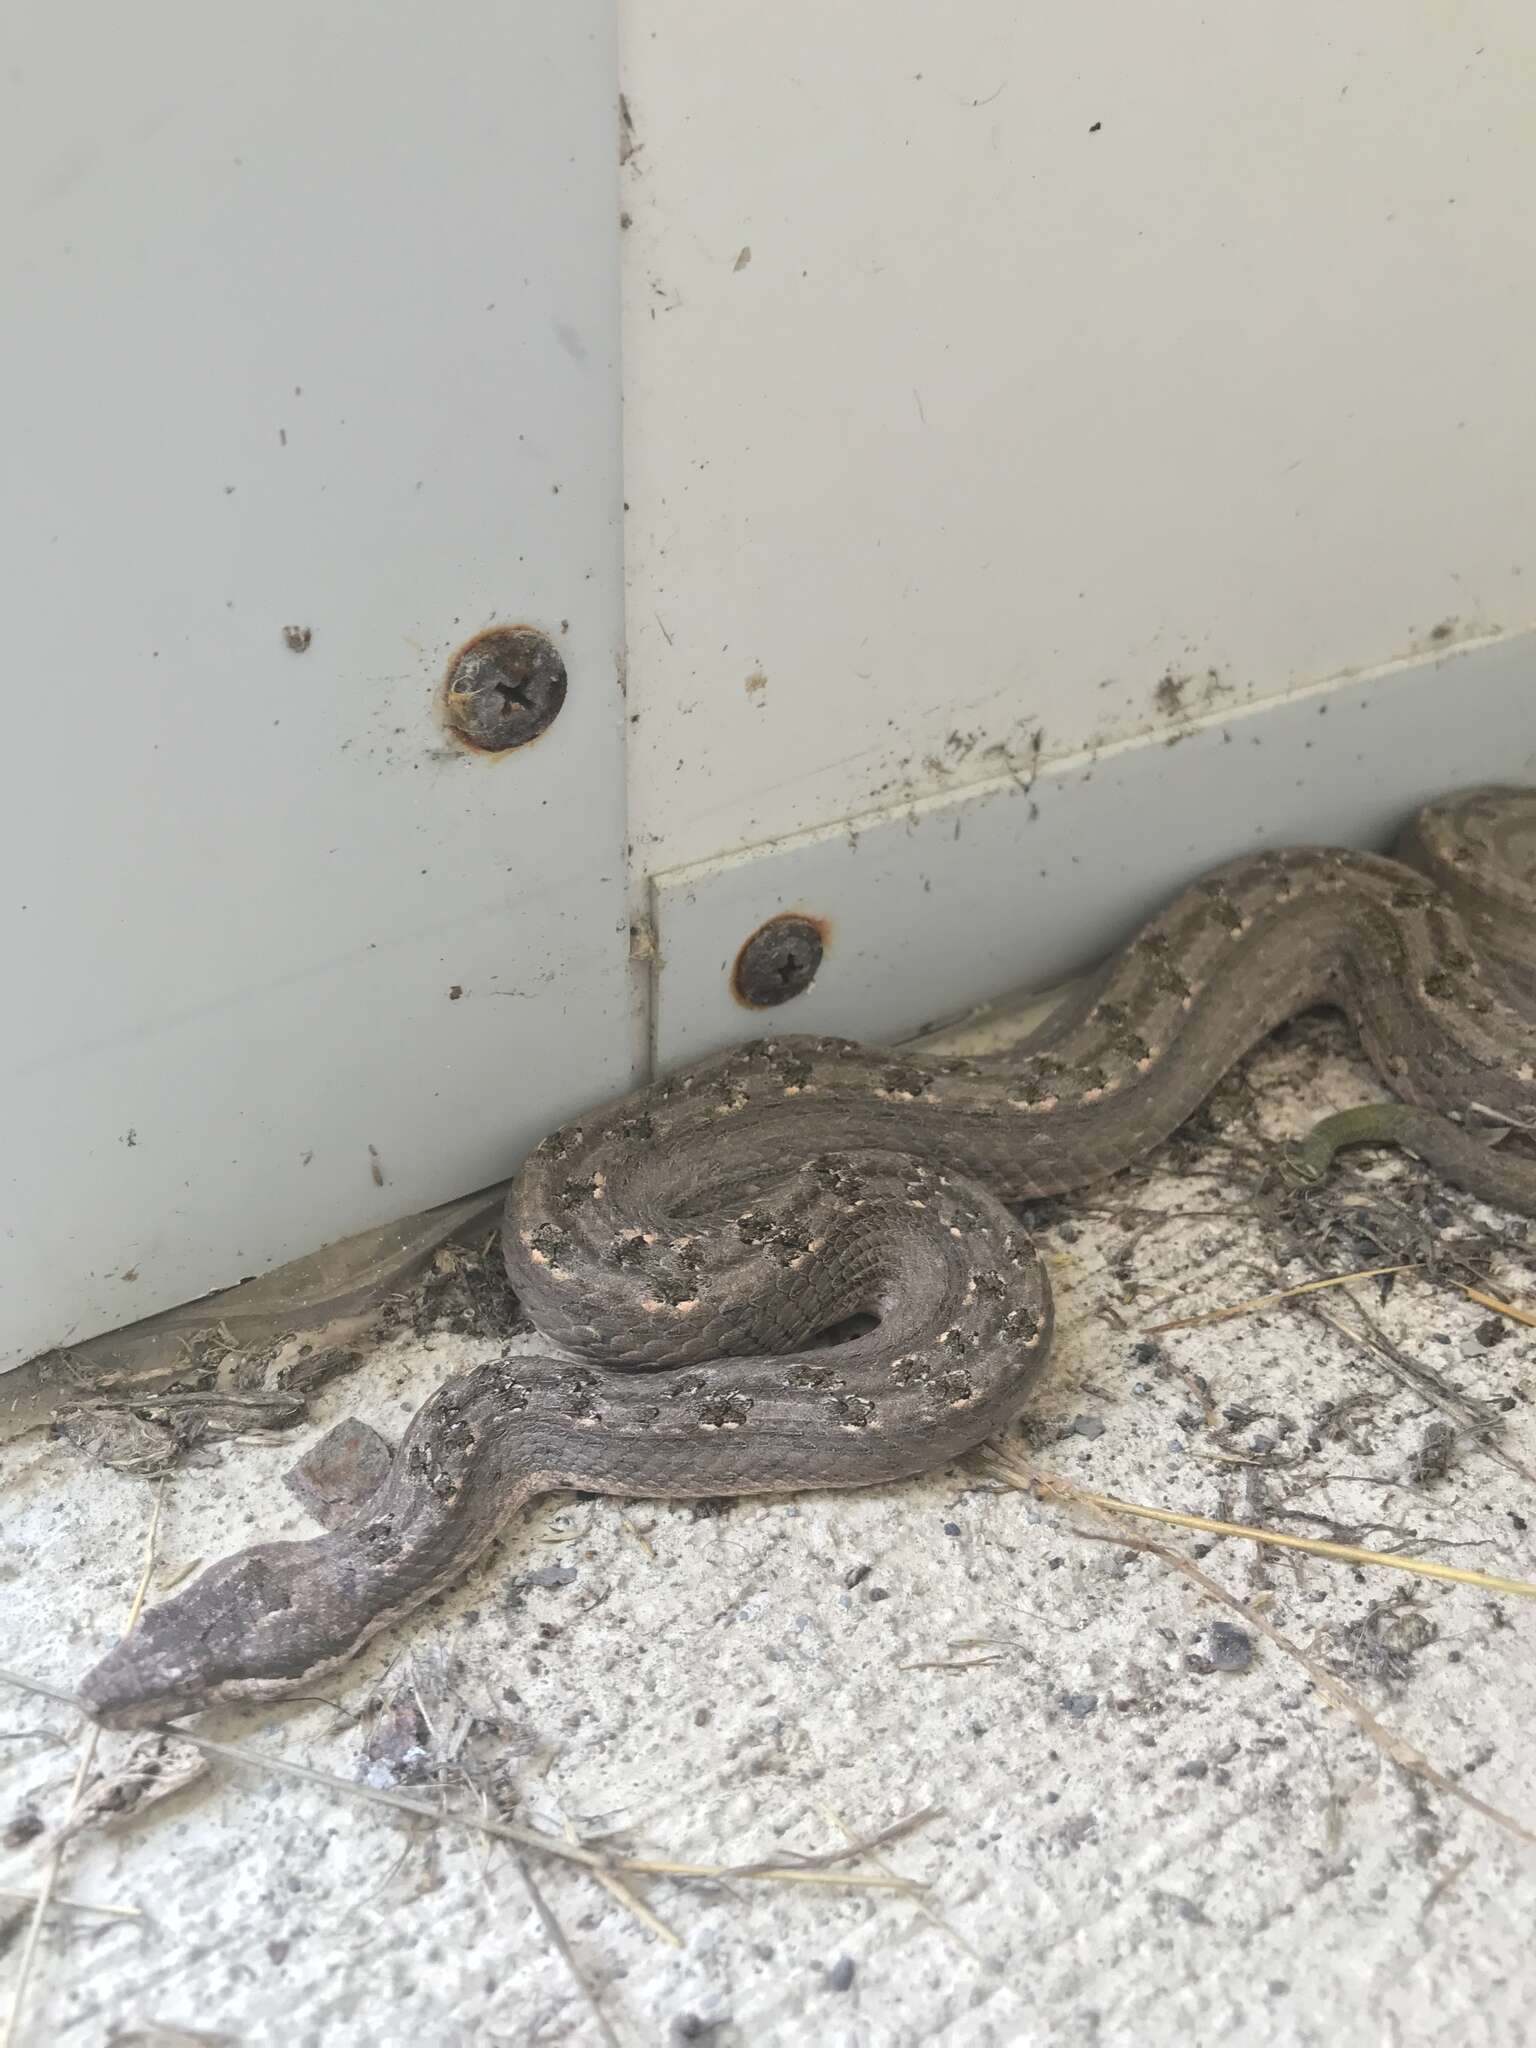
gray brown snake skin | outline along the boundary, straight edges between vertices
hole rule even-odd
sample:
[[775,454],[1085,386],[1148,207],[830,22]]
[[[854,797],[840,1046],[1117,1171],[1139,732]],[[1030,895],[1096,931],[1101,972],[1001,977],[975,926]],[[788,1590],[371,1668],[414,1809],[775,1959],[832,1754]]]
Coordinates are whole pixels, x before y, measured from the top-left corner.
[[[1536,1162],[1486,1142],[1497,1125],[1529,1125],[1536,1107],[1536,791],[1478,789],[1426,807],[1391,859],[1322,847],[1247,855],[1193,883],[1020,1047],[984,1058],[930,1058],[835,1039],[780,1036],[708,1058],[553,1134],[529,1157],[508,1199],[502,1240],[510,1278],[542,1333],[583,1361],[509,1355],[447,1381],[416,1414],[385,1479],[343,1527],[308,1540],[255,1545],[217,1564],[157,1607],[86,1676],[82,1702],[107,1725],[153,1723],[215,1702],[288,1696],[349,1659],[370,1635],[451,1583],[534,1495],[561,1487],[632,1496],[699,1497],[866,1485],[920,1472],[970,1449],[1015,1417],[1045,1361],[1052,1327],[1049,1285],[1007,1203],[1083,1187],[1133,1162],[1176,1129],[1241,1055],[1283,1020],[1324,1002],[1346,1012],[1381,1079],[1411,1109],[1354,1134],[1396,1138],[1471,1192],[1536,1215]],[[809,1340],[861,1311],[878,1326],[827,1346]]]

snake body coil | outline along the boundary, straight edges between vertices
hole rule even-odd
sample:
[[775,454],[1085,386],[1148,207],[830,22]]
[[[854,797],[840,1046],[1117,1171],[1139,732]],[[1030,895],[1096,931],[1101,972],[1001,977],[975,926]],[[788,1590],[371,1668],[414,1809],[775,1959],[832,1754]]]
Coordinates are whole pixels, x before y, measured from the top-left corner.
[[[508,1197],[503,1238],[509,1275],[540,1330],[575,1359],[508,1356],[450,1380],[417,1413],[384,1481],[345,1527],[309,1540],[258,1545],[219,1563],[150,1613],[85,1679],[86,1707],[109,1725],[156,1721],[220,1700],[290,1695],[349,1658],[369,1635],[451,1583],[531,1496],[560,1486],[633,1496],[709,1496],[873,1484],[937,1465],[981,1441],[1015,1415],[1046,1358],[1052,1317],[1046,1276],[1006,1203],[1081,1187],[1133,1162],[1176,1128],[1245,1051],[1287,1017],[1322,1003],[1345,1011],[1383,1082],[1417,1114],[1399,1137],[1471,1191],[1536,1212],[1536,1171],[1486,1149],[1478,1120],[1528,1123],[1536,1103],[1536,792],[1481,789],[1428,806],[1408,829],[1396,860],[1324,847],[1254,854],[1216,870],[1181,893],[1024,1044],[1000,1056],[938,1059],[817,1036],[772,1038],[707,1059],[557,1132],[534,1151]],[[874,1328],[818,1346],[817,1335],[861,1314]]]

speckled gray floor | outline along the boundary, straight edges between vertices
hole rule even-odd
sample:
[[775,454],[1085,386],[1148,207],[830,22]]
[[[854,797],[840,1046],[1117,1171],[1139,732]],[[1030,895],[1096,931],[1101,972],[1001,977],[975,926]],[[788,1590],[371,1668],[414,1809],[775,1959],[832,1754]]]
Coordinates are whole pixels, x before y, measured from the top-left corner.
[[[696,1507],[564,1499],[544,1505],[461,1589],[327,1684],[329,1702],[206,1718],[206,1733],[372,1784],[700,1864],[823,1853],[933,1806],[938,1812],[880,1856],[924,1892],[636,1879],[675,1948],[579,1871],[540,1862],[538,1883],[621,2041],[913,2048],[918,2044],[1525,2043],[1535,2002],[1536,1848],[1394,1764],[1248,1619],[1211,1603],[1161,1556],[1086,1534],[1088,1511],[1004,1488],[977,1463],[871,1493]],[[1058,1296],[1060,1339],[1046,1386],[1010,1449],[1041,1473],[1123,1499],[1420,1555],[1490,1573],[1536,1578],[1532,1331],[1465,1298],[1455,1281],[1475,1265],[1509,1302],[1536,1304],[1526,1227],[1426,1185],[1417,1168],[1366,1156],[1317,1200],[1269,1202],[1271,1141],[1375,1089],[1335,1027],[1308,1019],[1223,1088],[1211,1116],[1142,1171],[1036,1218]],[[72,1842],[59,1881],[65,1898],[138,1910],[136,1922],[58,1911],[42,1941],[18,2043],[225,2040],[324,2048],[380,2043],[594,2043],[603,2037],[501,1843],[402,1820],[315,1786],[221,1764],[135,1820]],[[1194,1560],[1464,1790],[1536,1829],[1536,1751],[1529,1739],[1536,1602],[1142,1523],[1136,1531]],[[66,1687],[124,1625],[155,1490],[37,1434],[6,1450],[0,1526],[0,1661]],[[403,1331],[317,1397],[311,1426],[286,1445],[226,1444],[176,1473],[165,1489],[156,1586],[242,1542],[307,1526],[280,1478],[305,1442],[354,1411],[391,1433],[442,1375],[497,1348],[491,1338]],[[0,1884],[32,1889],[74,1775],[81,1725],[59,1705],[9,1690],[0,1695]],[[1146,1327],[1334,1270],[1433,1256],[1437,1270],[1313,1298],[1229,1321],[1149,1337]],[[26,1909],[0,1902],[8,2001]],[[1352,1337],[1355,1300],[1395,1357]],[[128,1739],[107,1737],[98,1760],[111,1771]]]

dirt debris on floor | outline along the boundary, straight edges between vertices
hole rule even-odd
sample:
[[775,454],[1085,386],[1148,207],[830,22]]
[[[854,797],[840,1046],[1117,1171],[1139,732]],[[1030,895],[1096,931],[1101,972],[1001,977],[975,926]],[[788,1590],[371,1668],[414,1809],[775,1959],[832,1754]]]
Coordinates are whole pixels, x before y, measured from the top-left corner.
[[[1355,1153],[1319,1188],[1287,1178],[1282,1141],[1377,1089],[1335,1021],[1308,1017],[1260,1050],[1154,1159],[1079,1197],[1038,1204],[1029,1216],[1058,1297],[1058,1340],[1045,1382],[1005,1444],[920,1480],[864,1492],[683,1505],[562,1497],[541,1504],[458,1589],[383,1637],[307,1702],[202,1716],[191,1729],[246,1760],[103,1734],[37,1947],[15,2043],[205,2040],[339,2048],[398,2042],[825,2044],[832,2048],[1039,2043],[1525,2043],[1535,1987],[1536,1753],[1529,1736],[1536,1603],[1481,1582],[1536,1579],[1536,1327],[1536,1242],[1527,1223],[1479,1207],[1393,1154]],[[0,1664],[66,1691],[124,1626],[159,1500],[151,1600],[230,1549],[315,1527],[284,1479],[306,1449],[352,1415],[390,1439],[441,1378],[509,1348],[533,1352],[489,1244],[447,1250],[360,1347],[211,1348],[168,1395],[105,1407],[86,1388],[53,1426],[5,1449],[0,1517]],[[0,1714],[0,2007],[8,2003],[78,1770],[83,1724],[49,1696],[6,1688]],[[1471,1573],[1461,1584],[1222,1532],[1254,1528]],[[527,1828],[663,1870],[594,1872],[514,1839]],[[1202,1517],[1216,1532],[1118,1515],[1106,1499]]]

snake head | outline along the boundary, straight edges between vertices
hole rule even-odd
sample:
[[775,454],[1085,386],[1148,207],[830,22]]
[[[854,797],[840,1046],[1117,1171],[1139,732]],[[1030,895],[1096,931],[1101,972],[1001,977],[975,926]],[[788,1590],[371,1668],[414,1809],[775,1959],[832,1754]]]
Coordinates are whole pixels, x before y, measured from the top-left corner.
[[259,1700],[292,1694],[311,1676],[337,1662],[338,1640],[349,1648],[358,1640],[348,1610],[349,1571],[334,1551],[334,1539],[260,1545],[210,1567],[186,1589],[148,1611],[133,1630],[88,1673],[79,1690],[83,1707],[98,1724],[116,1729],[154,1725],[221,1701]]

